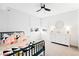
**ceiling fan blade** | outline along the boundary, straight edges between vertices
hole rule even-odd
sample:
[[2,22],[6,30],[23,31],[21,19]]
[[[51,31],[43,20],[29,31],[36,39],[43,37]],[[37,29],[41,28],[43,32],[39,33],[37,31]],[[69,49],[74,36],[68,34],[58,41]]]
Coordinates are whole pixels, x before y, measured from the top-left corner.
[[51,9],[45,8],[43,8],[47,11],[51,11]]
[[40,9],[35,12],[38,12],[42,9]]

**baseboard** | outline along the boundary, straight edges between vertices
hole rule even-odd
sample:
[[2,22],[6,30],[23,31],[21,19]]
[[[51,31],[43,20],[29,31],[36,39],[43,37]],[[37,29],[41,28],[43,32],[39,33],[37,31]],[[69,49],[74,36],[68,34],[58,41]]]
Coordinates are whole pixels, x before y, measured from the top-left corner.
[[63,44],[55,42],[50,42],[52,43],[64,46],[69,47],[68,45]]
[[73,45],[69,45],[71,46],[69,47],[78,48],[78,46]]

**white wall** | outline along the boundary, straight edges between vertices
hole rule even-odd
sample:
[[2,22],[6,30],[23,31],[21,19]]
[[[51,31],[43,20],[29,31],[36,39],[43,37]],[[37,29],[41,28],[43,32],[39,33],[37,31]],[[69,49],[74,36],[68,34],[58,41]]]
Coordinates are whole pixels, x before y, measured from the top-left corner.
[[79,9],[78,11],[78,49],[79,47]]
[[8,20],[8,30],[11,31],[25,31],[26,34],[28,34],[29,30],[29,15],[27,14],[25,14],[19,11],[15,10],[10,10],[12,11],[8,12],[7,11],[9,19]]
[[[40,39],[40,32],[37,33],[31,33],[30,30],[31,27],[39,27],[40,29],[40,24],[41,26],[41,27],[45,27],[49,30],[49,28],[51,25],[55,25],[56,21],[60,20],[64,21],[65,25],[67,25],[72,26],[71,31],[71,43],[72,45],[76,45],[77,47],[78,41],[77,43],[78,39],[77,41],[78,37],[78,34],[77,36],[78,32],[78,28],[77,30],[78,26],[78,14],[77,10],[69,12],[68,12],[61,14],[49,17],[43,18],[41,20],[41,24],[40,23],[40,19],[36,17],[34,17],[25,13],[21,12],[17,10],[12,9],[10,12],[6,12],[8,11],[6,10],[7,11],[3,10],[0,9],[0,31],[26,31],[24,32],[28,35],[33,35],[34,34],[34,36],[31,36],[31,39]],[[42,32],[42,38],[44,39],[49,38],[47,39],[51,38],[46,36],[49,36],[49,31],[48,32],[44,32],[46,33]]]
[[68,12],[57,15],[49,17],[43,18],[43,22],[42,25],[47,27],[49,30],[49,28],[51,25],[55,25],[56,21],[61,20],[63,21],[65,25],[71,26],[71,43],[70,41],[71,45],[77,46],[78,42],[77,43],[78,39],[78,24],[77,26],[78,22],[78,11],[76,10],[74,11]]
[[24,31],[25,32],[28,37],[29,35],[29,39],[33,40],[36,39],[40,38],[40,33],[32,33],[30,32],[30,28],[34,27],[35,28],[39,27],[38,28],[40,27],[40,19],[32,16],[26,13],[19,11],[20,10],[11,9],[11,11],[7,12],[9,11],[0,9],[0,32],[14,31]]
[[24,13],[14,9],[10,9],[12,10],[8,12],[9,11],[5,10],[0,9],[0,30],[1,32],[12,31],[25,31],[26,34],[28,34],[30,26],[29,23],[30,15]]
[[8,18],[9,20],[7,13],[4,11],[0,9],[0,31],[7,31],[8,29],[7,25],[8,27]]
[[39,31],[35,32],[36,31],[30,32],[30,41],[39,41],[40,39],[40,19],[36,17],[31,16],[30,19],[30,29],[31,27],[34,31],[35,28],[39,28]]

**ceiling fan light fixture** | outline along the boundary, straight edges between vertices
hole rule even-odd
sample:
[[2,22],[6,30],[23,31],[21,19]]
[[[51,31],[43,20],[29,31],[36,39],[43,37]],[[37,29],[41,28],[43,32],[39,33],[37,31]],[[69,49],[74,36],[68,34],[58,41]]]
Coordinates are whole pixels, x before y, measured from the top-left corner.
[[51,9],[45,7],[45,4],[41,3],[41,9],[37,10],[36,12],[42,11],[40,10],[43,9],[46,11],[49,11],[50,13]]

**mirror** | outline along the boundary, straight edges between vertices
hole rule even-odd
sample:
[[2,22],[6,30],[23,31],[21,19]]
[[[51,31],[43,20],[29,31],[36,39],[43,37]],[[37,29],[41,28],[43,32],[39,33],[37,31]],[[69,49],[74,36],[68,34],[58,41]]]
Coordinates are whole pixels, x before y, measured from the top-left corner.
[[56,29],[62,29],[64,26],[64,22],[60,20],[58,21],[57,21],[55,25]]

